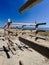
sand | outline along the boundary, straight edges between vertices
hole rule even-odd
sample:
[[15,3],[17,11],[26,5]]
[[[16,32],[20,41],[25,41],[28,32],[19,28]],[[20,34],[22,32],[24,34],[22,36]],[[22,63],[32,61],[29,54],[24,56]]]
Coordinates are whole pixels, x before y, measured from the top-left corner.
[[[33,49],[28,47],[27,45],[28,49],[24,48],[23,49],[22,47],[23,51],[19,49],[17,45],[16,46],[16,55],[13,55],[10,50],[8,53],[10,57],[8,58],[3,48],[4,45],[7,49],[7,42],[9,41],[5,40],[4,42],[1,38],[0,43],[0,65],[20,65],[19,61],[21,61],[23,65],[49,65],[49,59],[44,56]],[[38,41],[34,41],[34,38],[32,38],[28,36],[23,36],[25,39],[35,42],[38,44],[49,48],[49,41],[47,41],[39,39]],[[16,44],[20,45],[21,46],[25,45],[26,47],[26,45],[19,41],[19,40],[16,36],[14,40],[13,38],[13,42]],[[2,30],[2,32],[3,32],[3,31]],[[49,53],[49,52],[48,51],[48,53]]]

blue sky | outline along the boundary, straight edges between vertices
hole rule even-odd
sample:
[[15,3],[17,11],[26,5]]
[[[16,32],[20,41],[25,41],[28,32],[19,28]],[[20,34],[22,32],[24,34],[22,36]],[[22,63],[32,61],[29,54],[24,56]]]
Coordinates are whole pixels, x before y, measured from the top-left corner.
[[49,26],[49,0],[44,0],[40,3],[33,7],[21,14],[19,12],[19,8],[28,0],[0,0],[0,27],[2,27],[6,22],[7,24],[7,20],[9,17],[12,21],[17,22],[25,22],[26,24],[26,22],[30,23],[34,23],[36,19],[37,22],[46,22],[48,24],[45,26]]

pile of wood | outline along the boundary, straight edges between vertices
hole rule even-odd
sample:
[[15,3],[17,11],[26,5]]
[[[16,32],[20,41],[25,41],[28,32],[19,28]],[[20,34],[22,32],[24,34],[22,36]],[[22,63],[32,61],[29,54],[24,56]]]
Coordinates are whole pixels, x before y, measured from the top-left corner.
[[[45,30],[38,30],[38,26],[41,25],[45,25],[47,23],[35,23],[34,25],[32,24],[20,23],[14,23],[9,20],[8,19],[8,23],[4,26],[4,35],[6,40],[7,38],[8,42],[8,49],[11,50],[12,54],[16,54],[15,53],[13,50],[14,48],[16,52],[16,49],[14,43],[11,38],[12,35],[13,37],[13,35],[18,37],[19,38],[21,36],[23,36],[24,31],[22,30],[24,30],[24,26],[28,26],[27,25],[31,26],[35,26],[35,41],[40,38],[40,39],[44,39],[45,41],[45,38],[43,36],[39,35],[37,35],[39,31],[40,32],[45,32]],[[21,30],[16,29],[16,32],[11,30],[10,27],[10,25],[14,25],[12,24],[17,25],[22,25],[22,26]],[[29,33],[27,32],[25,32],[25,33]],[[32,36],[31,34],[30,36]]]

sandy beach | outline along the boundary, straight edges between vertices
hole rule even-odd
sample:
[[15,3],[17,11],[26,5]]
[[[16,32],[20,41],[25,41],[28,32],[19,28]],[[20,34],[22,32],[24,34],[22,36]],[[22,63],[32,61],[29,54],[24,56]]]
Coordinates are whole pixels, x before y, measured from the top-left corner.
[[[4,49],[4,46],[7,50],[7,45],[8,41],[6,40],[4,40],[0,39],[0,65],[20,65],[20,61],[21,61],[23,65],[40,65],[38,64],[43,65],[49,65],[49,58],[48,58],[44,56],[40,53],[34,49],[33,49],[27,45],[26,45],[22,42],[21,42],[16,36],[14,40],[13,38],[13,43],[14,41],[16,49],[15,53],[17,54],[13,55],[10,50],[9,52],[8,50],[7,54]],[[39,45],[46,47],[49,49],[49,41],[42,40],[40,39],[37,41],[34,40],[34,37],[30,38],[32,37],[28,36],[23,35],[23,39],[24,38],[28,40],[32,41]],[[4,30],[2,28],[0,31],[1,34],[1,32],[4,33]],[[16,45],[22,46],[22,49],[21,49]],[[28,48],[23,47],[26,46]],[[46,51],[44,52],[48,54]],[[39,49],[40,49],[40,48],[39,47]],[[44,49],[44,48],[43,47],[43,49]]]

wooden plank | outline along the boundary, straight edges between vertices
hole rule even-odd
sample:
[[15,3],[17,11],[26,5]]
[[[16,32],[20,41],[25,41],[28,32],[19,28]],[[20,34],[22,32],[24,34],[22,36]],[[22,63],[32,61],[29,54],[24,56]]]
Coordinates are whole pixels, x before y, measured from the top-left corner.
[[36,42],[38,40],[36,39],[41,39],[46,40],[46,38],[42,37],[38,37],[38,35],[35,39]]
[[28,0],[24,5],[20,7],[19,12],[22,13],[30,8],[34,6],[43,0]]
[[37,25],[46,25],[46,23],[37,23]]
[[30,35],[28,36],[35,37],[35,42],[37,39],[41,39],[46,40],[46,37],[41,35]]
[[35,26],[35,28],[38,28],[39,25],[46,25],[46,23],[37,23]]
[[47,32],[44,30],[37,30],[36,29],[35,34],[38,34],[40,32]]

